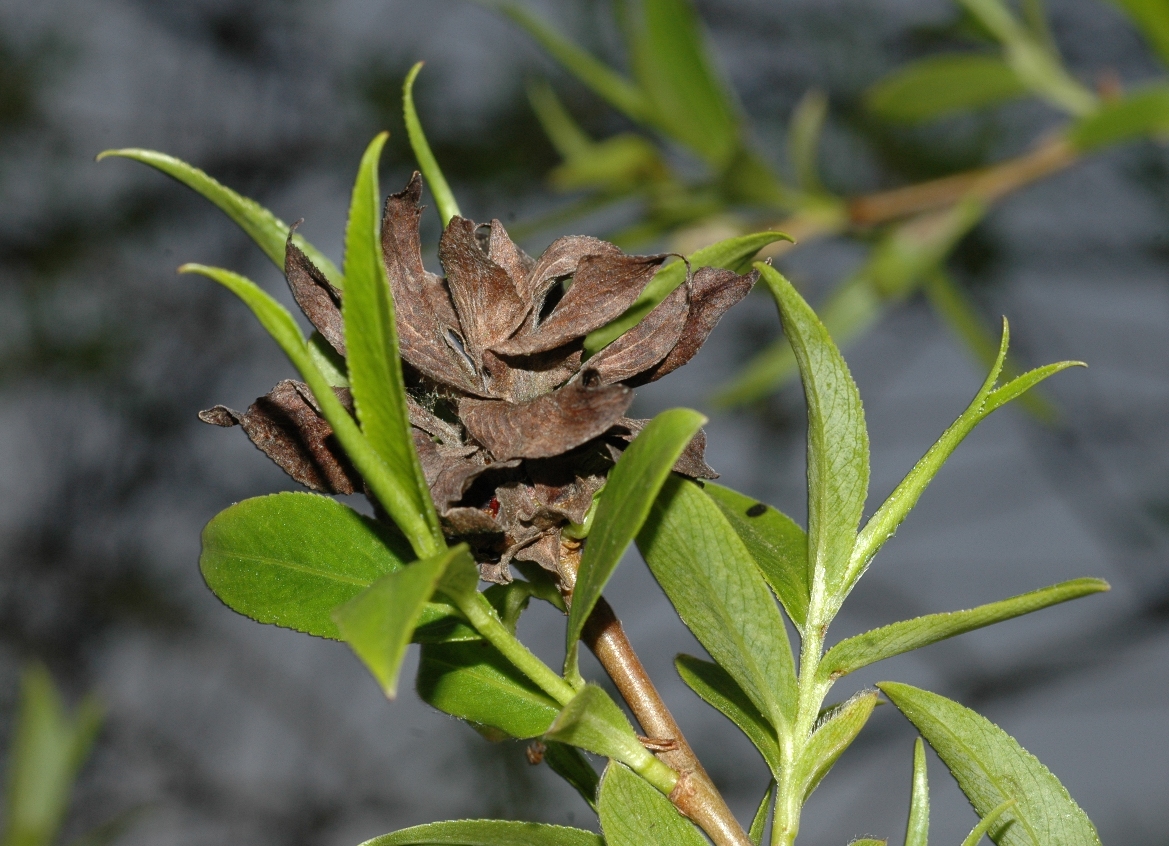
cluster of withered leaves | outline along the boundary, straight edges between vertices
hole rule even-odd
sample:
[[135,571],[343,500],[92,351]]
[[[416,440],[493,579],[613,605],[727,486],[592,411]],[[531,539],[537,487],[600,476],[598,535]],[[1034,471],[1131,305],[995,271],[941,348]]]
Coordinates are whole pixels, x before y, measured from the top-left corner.
[[[560,531],[568,522],[581,523],[618,455],[647,422],[625,417],[636,385],[652,382],[691,360],[724,312],[748,293],[756,278],[714,268],[700,268],[634,328],[588,360],[582,361],[583,337],[627,311],[667,256],[629,256],[611,244],[585,235],[559,238],[534,260],[513,243],[498,220],[480,226],[460,216],[452,219],[440,239],[439,257],[446,279],[424,269],[419,234],[421,179],[417,173],[404,190],[386,201],[381,244],[396,310],[401,355],[408,367],[410,421],[425,475],[448,537],[472,544],[486,580],[507,582],[511,560],[535,562],[556,573],[560,564]],[[364,488],[305,385],[286,380],[242,414],[219,405],[199,415],[207,422],[222,426],[241,425],[251,440],[296,480],[320,492],[348,494]],[[289,239],[284,270],[295,299],[322,337],[343,357],[346,350],[339,292]],[[703,459],[705,437],[699,433],[674,469],[696,479],[715,476]],[[338,396],[352,408],[347,390],[338,388]]]

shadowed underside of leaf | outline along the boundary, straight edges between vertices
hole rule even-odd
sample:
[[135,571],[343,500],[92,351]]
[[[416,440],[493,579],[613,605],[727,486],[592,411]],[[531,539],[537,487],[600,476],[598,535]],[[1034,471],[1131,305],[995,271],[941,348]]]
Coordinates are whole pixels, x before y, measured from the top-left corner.
[[707,840],[663,795],[623,765],[610,761],[602,778],[599,791],[598,810],[606,846],[705,846]]

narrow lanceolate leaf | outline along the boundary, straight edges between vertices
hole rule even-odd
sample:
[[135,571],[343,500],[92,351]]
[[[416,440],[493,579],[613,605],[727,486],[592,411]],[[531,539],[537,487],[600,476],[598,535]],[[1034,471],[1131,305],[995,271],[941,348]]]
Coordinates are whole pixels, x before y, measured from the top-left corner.
[[946,460],[969,433],[988,415],[1052,375],[1073,366],[1085,366],[1082,362],[1066,361],[1044,366],[1027,372],[999,387],[995,386],[1003,367],[1009,344],[1009,326],[1004,319],[1004,328],[998,356],[986,380],[966,410],[943,434],[890,495],[866,524],[856,540],[848,566],[845,589],[851,589],[867,567],[873,556],[903,521]]
[[1169,85],[1161,83],[1135,90],[1118,100],[1106,103],[1097,111],[1077,121],[1068,132],[1068,139],[1076,150],[1086,153],[1108,146],[1141,138],[1162,139],[1169,131]]
[[567,647],[570,660],[575,654],[576,645],[587,619],[630,542],[637,536],[658,493],[679,456],[706,420],[700,413],[686,409],[671,409],[656,416],[636,437],[610,472],[606,485],[599,497],[594,526],[582,557],[570,608],[567,629]]
[[666,797],[620,763],[611,762],[607,767],[601,781],[598,803],[598,810],[605,846],[706,846],[707,841],[700,831],[676,810]]
[[838,607],[848,590],[847,569],[867,493],[869,474],[869,444],[860,396],[844,361],[820,320],[791,284],[772,266],[757,262],[756,267],[778,303],[785,333],[798,363],[807,404],[808,426],[808,563],[813,603],[819,591],[828,612]]
[[1020,616],[1060,603],[1109,589],[1108,583],[1100,579],[1080,578],[967,610],[935,614],[894,623],[845,640],[833,647],[824,657],[819,670],[822,679],[835,679],[868,665],[960,634]]
[[599,777],[592,765],[579,749],[556,741],[545,741],[543,761],[555,772],[575,789],[595,812],[599,782]]
[[1114,4],[1122,8],[1131,18],[1160,58],[1163,64],[1169,65],[1169,8],[1160,0],[1111,0]]
[[[672,292],[686,280],[687,264],[679,261],[663,267],[646,286],[633,305],[614,321],[590,333],[585,339],[584,346],[586,355],[594,354],[634,327]],[[694,271],[702,267],[718,267],[743,272],[751,259],[763,247],[780,240],[792,241],[791,237],[779,232],[769,231],[730,238],[696,251],[688,258],[690,269]]]
[[492,644],[481,642],[446,644],[426,644],[422,646],[416,688],[420,698],[435,708],[479,727],[494,729],[506,736],[524,739],[543,735],[560,711],[560,706],[523,675]]
[[[228,215],[261,249],[283,273],[285,266],[285,249],[290,227],[264,207],[224,186],[201,170],[166,154],[148,150],[128,148],[103,152],[97,157],[99,161],[107,157],[121,157],[133,159],[156,168],[204,196]],[[333,262],[305,240],[300,234],[292,233],[293,243],[304,252],[316,267],[323,271],[333,285],[341,289],[344,284],[344,278]]]
[[427,558],[444,547],[443,535],[412,440],[404,386],[393,304],[380,242],[380,197],[377,175],[378,160],[388,134],[382,133],[371,143],[364,154],[353,191],[346,234],[345,270],[347,287],[342,306],[346,336],[348,372],[354,403],[363,433],[393,475],[402,494],[398,501],[381,503]]
[[[416,503],[417,493],[412,485],[404,485],[399,475],[393,472],[367,439],[335,394],[329,381],[309,353],[307,343],[295,321],[287,310],[250,280],[230,271],[189,263],[178,270],[184,273],[198,273],[219,282],[238,296],[250,308],[261,324],[276,341],[310,387],[323,415],[330,425],[344,450],[372,491],[404,533],[419,556],[426,557],[437,551],[433,533]],[[425,503],[431,504],[428,494]]]
[[750,553],[797,628],[802,632],[806,620],[810,591],[807,561],[807,536],[803,529],[790,518],[772,507],[726,487],[707,482],[703,486],[704,492],[717,504]]
[[822,90],[811,89],[801,99],[794,110],[789,124],[788,139],[788,157],[795,173],[798,187],[807,192],[823,192],[819,176],[818,153],[823,128],[828,112],[828,99]]
[[681,678],[700,698],[719,711],[739,727],[761,754],[773,774],[779,773],[782,761],[778,738],[775,730],[728,673],[716,664],[680,653],[675,660],[675,667]]
[[623,763],[651,779],[658,790],[668,794],[676,781],[676,775],[642,745],[624,713],[602,689],[589,683],[562,710],[544,736],[550,740],[565,743]]
[[[325,638],[342,638],[331,615],[336,607],[351,600],[383,576],[400,571],[412,557],[409,545],[396,532],[328,497],[308,493],[286,492],[245,500],[217,514],[202,531],[201,573],[215,595],[232,609],[259,622],[273,624]],[[427,604],[419,622],[435,625],[456,619],[452,608],[445,604]]]
[[748,836],[754,846],[763,846],[766,834],[766,825],[777,784],[773,777],[767,788],[753,817],[751,825],[748,831]]
[[739,122],[733,100],[712,67],[711,57],[704,43],[700,21],[690,0],[645,0],[641,3],[642,21],[631,43],[633,68],[643,90],[652,103],[656,123],[676,140],[690,148],[715,168],[725,167],[739,145]]
[[924,744],[921,738],[916,738],[914,749],[912,792],[904,846],[928,846],[929,816],[930,808],[927,769]]
[[998,56],[975,54],[935,56],[901,67],[869,89],[866,98],[868,108],[881,118],[902,123],[919,123],[959,111],[995,105],[1026,95],[1027,89],[1013,69]]
[[467,546],[461,545],[430,558],[418,561],[380,578],[360,594],[334,610],[332,616],[342,637],[365,664],[391,699],[396,696],[399,670],[412,636],[442,576],[453,559],[457,557],[470,558]]
[[1015,800],[1008,799],[995,808],[978,823],[964,840],[962,846],[977,846],[981,839],[988,834],[992,827],[1003,814],[1007,810],[1016,804]]
[[795,668],[783,618],[763,577],[747,549],[714,502],[693,482],[671,477],[664,486],[637,540],[640,551],[677,612],[713,659],[733,678],[774,728],[786,726],[794,719],[796,696]]
[[23,673],[14,734],[11,738],[7,754],[7,785],[3,833],[0,841],[7,846],[50,846],[64,818],[78,771],[85,762],[102,723],[103,709],[95,698],[85,698],[74,715],[70,715],[47,670],[35,664]]
[[573,828],[539,823],[497,820],[459,820],[420,825],[368,840],[361,846],[606,846],[601,837],[594,833]]
[[460,211],[453,194],[434,156],[424,132],[414,104],[413,93],[414,82],[424,63],[419,61],[410,70],[405,80],[403,88],[403,102],[404,118],[410,143],[420,170],[433,197],[444,227],[448,224],[453,217],[460,215]]
[[821,720],[808,742],[795,766],[792,778],[801,788],[804,801],[812,793],[846,748],[850,745],[867,721],[878,700],[878,693],[872,689],[858,693],[845,702],[830,710]]
[[899,683],[884,682],[877,685],[900,711],[910,720],[947,766],[979,816],[987,816],[1007,800],[1014,799],[1017,803],[1005,811],[987,834],[999,846],[1100,846],[1100,839],[1092,823],[1053,774],[1003,730],[975,712],[939,695]]

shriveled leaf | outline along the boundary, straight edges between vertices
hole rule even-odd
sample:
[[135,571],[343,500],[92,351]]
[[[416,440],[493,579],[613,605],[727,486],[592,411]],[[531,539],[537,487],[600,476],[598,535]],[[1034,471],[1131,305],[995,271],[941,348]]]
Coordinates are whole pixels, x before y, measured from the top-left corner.
[[17,716],[7,753],[7,784],[3,835],[0,842],[12,846],[50,846],[64,818],[78,771],[87,759],[103,720],[103,709],[96,699],[87,696],[73,715],[69,713],[47,670],[38,663],[26,668],[22,676]]
[[[341,639],[331,611],[354,598],[383,576],[400,571],[412,557],[409,545],[393,530],[326,496],[286,492],[244,500],[217,514],[203,530],[200,569],[209,587],[228,607],[259,622],[273,624],[325,638]],[[431,625],[454,622],[452,608],[446,603],[433,603],[424,608],[419,623]]]
[[766,825],[771,806],[773,802],[776,788],[776,782],[774,777],[769,784],[762,798],[753,818],[748,832],[748,836],[754,846],[762,846],[766,835]]
[[819,671],[823,679],[838,678],[870,664],[967,632],[1039,610],[1060,603],[1110,589],[1108,583],[1100,579],[1080,578],[967,610],[928,615],[892,624],[849,638],[833,647],[823,658]]
[[981,820],[964,840],[962,846],[976,846],[988,833],[997,820],[1001,817],[1004,812],[1016,804],[1015,800],[1008,799],[995,808]]
[[435,158],[425,135],[414,105],[413,86],[416,78],[424,63],[419,61],[409,71],[403,85],[403,108],[408,137],[418,165],[429,186],[444,227],[448,224],[451,219],[461,213],[451,190]]
[[[584,340],[585,355],[595,354],[635,326],[671,293],[686,280],[686,263],[678,261],[661,268],[633,304],[617,319],[591,332]],[[769,231],[730,238],[694,252],[688,259],[692,271],[704,267],[719,267],[742,272],[757,252],[765,246],[780,240],[790,241],[791,237],[779,232]]]
[[642,19],[631,44],[633,68],[642,89],[652,104],[656,124],[675,139],[702,157],[714,168],[721,168],[728,163],[739,143],[739,121],[732,97],[713,69],[711,56],[704,42],[701,25],[692,3],[687,0],[645,0],[641,3]]
[[672,476],[663,487],[637,539],[640,551],[684,623],[718,664],[727,671],[773,727],[782,728],[793,720],[797,694],[794,663],[783,618],[763,577],[747,549],[715,503],[695,484]]
[[849,588],[847,568],[867,493],[869,474],[869,446],[862,405],[857,388],[840,353],[817,316],[789,282],[769,264],[755,264],[778,303],[786,336],[797,358],[807,404],[808,426],[808,563],[812,597],[822,591],[829,616],[814,623],[818,626],[831,619],[831,609],[838,608]]
[[719,711],[741,729],[761,754],[773,774],[779,773],[781,766],[781,754],[776,731],[729,674],[716,664],[680,653],[675,659],[675,667],[681,678],[700,698]]
[[1028,90],[1015,71],[999,56],[970,53],[934,56],[901,67],[869,89],[866,95],[866,104],[870,110],[883,119],[901,123],[919,123],[955,112],[992,106],[1026,95]]
[[[224,186],[201,170],[171,156],[150,150],[128,148],[105,151],[97,157],[99,161],[107,157],[129,158],[154,167],[194,190],[215,204],[243,229],[279,269],[285,269],[285,247],[290,231],[289,226],[265,208]],[[290,239],[337,288],[344,288],[344,278],[333,262],[298,234],[293,232]]]
[[342,358],[346,355],[343,318],[340,311],[341,293],[296,245],[290,237],[286,245],[284,272],[294,298],[301,309],[316,329]]
[[831,709],[822,717],[797,762],[790,778],[801,787],[803,799],[807,799],[843,752],[850,745],[867,721],[878,700],[878,693],[872,689],[858,693],[845,702]]
[[677,811],[667,798],[619,762],[611,762],[606,768],[602,778],[599,792],[598,811],[606,846],[705,846],[707,842],[699,830]]
[[1136,25],[1164,64],[1169,65],[1169,8],[1160,0],[1112,0],[1113,3],[1123,9]]
[[928,846],[928,840],[930,805],[926,760],[923,740],[919,737],[915,740],[913,766],[913,777],[911,799],[904,846]]
[[998,356],[986,380],[962,415],[948,428],[871,517],[857,537],[847,569],[845,591],[849,590],[861,576],[875,554],[903,521],[946,460],[969,433],[991,413],[1053,374],[1073,366],[1085,366],[1080,362],[1065,361],[1031,370],[999,387],[995,386],[1003,367],[1009,344],[1009,326],[1004,318],[1004,328]]
[[1100,839],[1092,823],[1054,775],[1004,731],[984,717],[945,697],[900,683],[882,682],[877,686],[914,725],[947,766],[979,816],[987,816],[1007,800],[1014,799],[1017,803],[1003,812],[988,833],[997,846],[1100,846]]
[[593,529],[581,559],[569,613],[566,636],[566,645],[570,662],[575,655],[577,642],[588,618],[625,551],[641,529],[658,494],[682,452],[707,419],[700,413],[687,409],[671,409],[656,416],[636,437],[610,472],[606,485],[599,497]]
[[[1108,146],[1142,138],[1161,140],[1169,133],[1169,86],[1162,83],[1150,85],[1127,94],[1121,99],[1106,103],[1098,110],[1078,120],[1068,132],[1068,140],[1079,152],[1088,153]],[[1169,21],[1169,11],[1165,15]]]
[[492,645],[481,641],[449,644],[423,644],[416,684],[418,696],[433,707],[478,726],[486,726],[520,739],[543,735],[560,711],[559,705],[524,676]]
[[381,200],[377,176],[378,161],[388,133],[382,133],[366,148],[354,187],[346,233],[345,269],[347,285],[343,306],[349,379],[357,415],[364,435],[396,480],[394,499],[381,503],[426,558],[437,553],[444,545],[442,532],[413,443],[406,400],[393,304],[380,241]]
[[564,707],[545,734],[547,739],[567,744],[626,764],[639,772],[648,766],[665,767],[641,743],[625,715],[604,690],[594,684],[588,684]]
[[376,678],[388,697],[396,697],[399,670],[407,647],[442,576],[455,557],[470,558],[467,547],[462,545],[429,558],[415,562],[381,577],[362,592],[334,610],[332,616],[340,634]]
[[806,620],[810,591],[807,557],[807,536],[803,529],[786,515],[772,507],[731,489],[708,482],[703,488],[705,494],[715,502],[745,545],[797,628],[802,631]]
[[601,837],[591,832],[573,828],[539,823],[499,820],[459,820],[420,825],[368,840],[361,846],[606,846]]
[[549,767],[574,788],[594,811],[596,810],[597,792],[599,784],[599,777],[590,762],[579,749],[560,742],[546,740],[543,760]]
[[587,366],[596,370],[602,383],[608,384],[630,380],[629,384],[636,385],[643,381],[639,374],[646,373],[652,379],[657,367],[677,346],[687,326],[692,303],[688,287],[682,286],[676,289],[643,320],[611,344],[590,359]]

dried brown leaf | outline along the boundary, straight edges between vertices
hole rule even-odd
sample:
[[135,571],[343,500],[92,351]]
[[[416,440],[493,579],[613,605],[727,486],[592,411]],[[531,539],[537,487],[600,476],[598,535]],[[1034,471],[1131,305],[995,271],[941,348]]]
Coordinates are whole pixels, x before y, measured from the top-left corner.
[[327,278],[294,243],[290,231],[286,244],[285,275],[295,301],[312,324],[341,356],[346,356],[344,325],[341,310],[341,293],[329,282]]
[[588,365],[597,370],[604,385],[627,380],[654,366],[675,348],[687,324],[690,309],[688,299],[688,285],[680,285],[635,326],[589,360]]
[[[672,468],[673,472],[695,479],[716,479],[719,475],[705,462],[706,432],[700,429],[687,445],[682,454]],[[613,431],[613,436],[628,443],[651,421],[646,419],[622,418]]]

